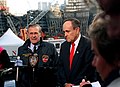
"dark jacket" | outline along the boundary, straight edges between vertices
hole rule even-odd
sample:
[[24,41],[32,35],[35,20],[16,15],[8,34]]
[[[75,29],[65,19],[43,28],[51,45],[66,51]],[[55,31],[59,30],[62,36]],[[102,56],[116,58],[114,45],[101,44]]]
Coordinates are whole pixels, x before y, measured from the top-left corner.
[[[21,76],[19,81],[20,85],[22,85],[21,87],[48,87],[48,86],[51,87],[55,87],[57,81],[56,78],[57,67],[58,61],[58,54],[53,44],[46,42],[39,42],[38,45],[39,45],[37,50],[36,52],[38,55],[38,62],[34,68],[35,68],[35,70],[33,73],[33,67],[30,66],[29,59],[30,56],[34,54],[33,53],[29,48],[30,44],[30,40],[27,40],[24,44],[24,45],[18,48],[18,54],[20,57],[22,61],[23,59],[24,70],[22,67],[21,72]],[[46,57],[47,59],[47,60],[45,59]]]
[[0,55],[0,69],[3,69],[11,67],[10,64],[10,60],[9,55],[8,55],[6,50],[2,48],[0,46],[0,49],[2,49],[4,50],[1,50]]
[[[9,56],[7,52],[4,48],[0,47],[0,87],[3,87],[4,83],[4,81],[10,79],[11,78],[9,74],[7,73],[9,72],[4,73],[2,72],[6,69],[12,67]],[[9,75],[9,79],[8,77]]]
[[62,86],[66,83],[71,83],[75,85],[79,85],[83,78],[86,76],[88,80],[92,82],[93,81],[95,80],[95,69],[96,68],[92,67],[92,60],[94,55],[93,54],[91,49],[91,45],[89,40],[81,35],[81,39],[80,40],[77,48],[74,55],[73,62],[71,67],[71,71],[69,68],[69,60],[70,50],[70,46],[71,44],[66,41],[61,45],[60,56],[60,60],[59,73],[59,77],[58,75],[60,85]]

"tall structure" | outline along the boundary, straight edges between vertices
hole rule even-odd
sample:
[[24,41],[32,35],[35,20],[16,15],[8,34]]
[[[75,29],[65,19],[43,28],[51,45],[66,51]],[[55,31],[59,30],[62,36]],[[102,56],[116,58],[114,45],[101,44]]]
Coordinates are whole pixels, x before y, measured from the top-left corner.
[[6,7],[7,6],[6,1],[7,0],[0,0],[0,8]]
[[64,15],[64,18],[73,17],[74,17],[80,20],[81,24],[80,26],[81,28],[81,33],[85,35],[87,35],[86,29],[88,29],[90,22],[92,19],[95,12],[96,15],[96,11],[93,11],[97,9],[90,9],[92,8],[96,8],[96,5],[94,4],[95,2],[95,0],[66,0],[65,5],[66,3],[65,7],[66,6],[64,9],[64,13],[63,11]]
[[[28,20],[30,16],[31,18],[29,19],[33,19],[28,22],[28,25],[34,23],[40,24],[40,26],[41,26],[43,31],[51,36],[55,36],[61,32],[62,19],[61,15],[62,16],[59,6],[58,2],[57,2],[51,6],[51,3],[44,2],[40,3],[39,1],[38,7],[39,9],[38,10],[40,13],[34,17],[33,16],[31,13],[31,12],[34,13],[32,10],[30,13],[27,14],[29,15]],[[37,11],[36,13],[38,13]]]
[[66,6],[65,11],[70,11],[71,12],[76,11],[80,11],[82,9],[88,9],[83,1],[84,0],[66,0]]
[[8,12],[9,12],[9,7],[7,7],[7,4],[6,0],[0,0],[0,10],[4,10]]
[[48,10],[47,2],[42,2],[42,10]]
[[41,2],[38,2],[38,9],[39,11],[42,10],[41,6]]
[[44,10],[45,11],[50,9],[51,3],[49,2],[38,2],[38,10]]
[[8,12],[9,10],[8,6],[7,8],[6,0],[0,0],[0,37],[7,29],[7,25],[6,27],[7,21],[7,20],[3,12],[4,11]]

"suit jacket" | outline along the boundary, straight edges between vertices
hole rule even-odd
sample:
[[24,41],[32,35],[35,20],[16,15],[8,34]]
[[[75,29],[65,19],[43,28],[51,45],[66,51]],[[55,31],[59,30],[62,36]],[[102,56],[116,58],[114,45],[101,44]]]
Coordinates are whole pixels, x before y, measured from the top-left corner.
[[89,79],[87,80],[94,81],[95,75],[95,69],[96,68],[92,67],[92,60],[94,55],[93,54],[91,50],[91,47],[90,40],[89,40],[83,36],[81,34],[81,38],[78,44],[78,46],[75,52],[71,68],[71,71],[69,68],[69,63],[70,47],[71,44],[70,43],[66,41],[61,45],[60,54],[60,63],[59,70],[58,75],[59,73],[58,77],[60,85],[62,85],[62,86],[66,83],[71,83],[75,85],[79,85],[79,84],[85,76]]

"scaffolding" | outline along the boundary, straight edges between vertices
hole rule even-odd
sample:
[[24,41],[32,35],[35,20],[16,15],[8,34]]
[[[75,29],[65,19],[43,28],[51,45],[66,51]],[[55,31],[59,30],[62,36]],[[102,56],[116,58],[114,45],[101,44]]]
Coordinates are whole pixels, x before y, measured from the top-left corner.
[[[1,13],[3,13],[6,18],[8,23],[10,26],[10,27],[15,34],[17,35],[17,32],[13,22],[10,17],[9,15],[11,14],[8,12],[8,7],[6,5],[6,0],[0,0],[0,9]],[[2,18],[1,16],[0,18]],[[2,26],[2,25],[1,24],[1,26]]]

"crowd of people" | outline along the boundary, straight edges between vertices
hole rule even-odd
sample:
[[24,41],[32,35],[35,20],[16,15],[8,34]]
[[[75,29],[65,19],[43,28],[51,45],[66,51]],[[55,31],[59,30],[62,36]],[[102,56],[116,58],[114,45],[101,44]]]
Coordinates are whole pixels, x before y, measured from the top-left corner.
[[[63,30],[66,41],[63,42],[60,49],[60,53],[59,57],[56,49],[54,45],[48,42],[43,41],[41,37],[42,32],[42,28],[37,24],[32,24],[28,26],[27,32],[28,38],[23,45],[18,48],[18,55],[22,61],[24,66],[20,67],[19,73],[19,77],[16,86],[19,87],[70,87],[78,85],[81,87],[89,87],[92,85],[87,85],[93,83],[91,82],[99,81],[101,86],[102,87],[119,87],[120,85],[120,31],[120,24],[119,26],[120,20],[120,1],[118,0],[97,0],[98,3],[101,8],[102,12],[95,16],[95,17],[88,29],[88,37],[85,36],[80,33],[81,31],[80,22],[78,19],[74,18],[69,18],[64,20],[63,25]],[[5,49],[1,47],[0,48],[0,70],[2,71],[3,69],[11,67],[10,59]],[[1,84],[2,83],[0,80],[0,87],[2,87]]]

